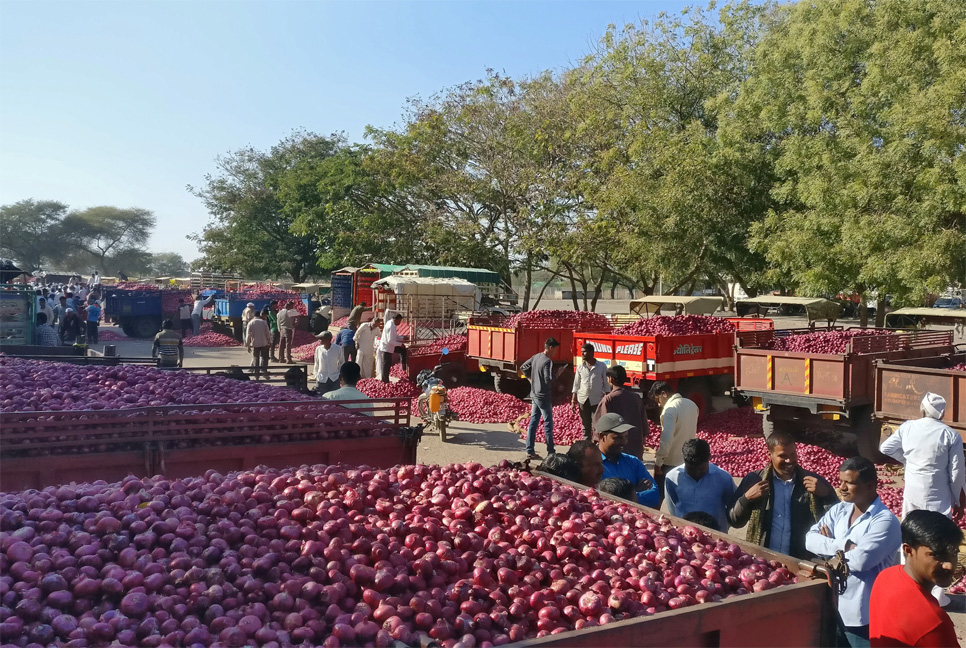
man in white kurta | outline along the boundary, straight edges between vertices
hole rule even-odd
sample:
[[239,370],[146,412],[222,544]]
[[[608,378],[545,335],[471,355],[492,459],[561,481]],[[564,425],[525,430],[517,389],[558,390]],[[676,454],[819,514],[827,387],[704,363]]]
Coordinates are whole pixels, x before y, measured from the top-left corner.
[[327,330],[317,336],[320,340],[319,346],[315,349],[313,370],[317,386],[316,390],[318,394],[323,395],[339,388],[340,368],[343,362],[343,348],[332,342],[333,335]]
[[964,462],[963,439],[941,421],[946,405],[945,400],[939,395],[926,393],[921,406],[922,418],[905,422],[881,444],[880,451],[905,465],[905,483],[902,512],[903,516],[913,510],[931,510],[951,516],[953,508],[958,508],[966,479],[966,468]]
[[376,341],[380,334],[380,320],[377,315],[371,321],[362,323],[355,332],[354,339],[357,351],[357,364],[359,364],[361,373],[361,378],[365,379],[373,377],[373,373],[375,361],[375,347]]

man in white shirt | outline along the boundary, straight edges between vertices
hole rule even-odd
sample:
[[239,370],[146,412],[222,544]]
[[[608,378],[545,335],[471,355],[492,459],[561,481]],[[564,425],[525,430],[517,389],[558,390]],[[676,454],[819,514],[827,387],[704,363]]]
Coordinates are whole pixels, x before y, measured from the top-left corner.
[[[369,400],[369,397],[355,387],[360,378],[360,368],[357,363],[349,361],[342,364],[339,371],[340,378],[342,386],[338,389],[326,393],[321,397],[325,400],[334,401],[362,401]],[[355,409],[369,409],[371,405],[364,403],[349,403],[342,406]]]
[[382,382],[389,383],[390,373],[393,362],[393,354],[398,350],[402,358],[403,367],[406,367],[406,359],[405,348],[401,345],[408,337],[398,334],[398,327],[402,320],[402,314],[397,312],[389,322],[385,325],[378,347],[381,370],[380,378]]
[[592,344],[587,343],[582,346],[582,361],[575,371],[574,382],[572,392],[572,407],[579,412],[584,430],[584,439],[592,440],[593,430],[592,417],[604,395],[611,388],[605,376],[607,368],[603,362],[597,361],[594,355],[594,348]]
[[204,308],[212,303],[215,298],[215,293],[212,293],[207,299],[203,299],[200,291],[196,296],[191,314],[193,333],[196,336],[200,334],[200,330]]
[[843,550],[850,570],[845,592],[837,600],[839,645],[869,646],[869,613],[872,586],[880,572],[896,564],[902,540],[900,522],[881,501],[876,493],[877,475],[874,464],[861,456],[846,460],[841,466],[839,494],[842,501],[832,506],[806,534],[805,545],[808,551],[828,559]]
[[314,371],[318,394],[323,395],[339,388],[340,367],[343,363],[343,352],[341,347],[333,342],[332,332],[325,331],[317,336],[321,341],[315,351],[313,372]]
[[298,315],[294,301],[288,301],[283,309],[279,310],[276,317],[280,337],[278,351],[278,360],[285,363],[294,364],[292,357],[292,346],[294,338],[294,334],[295,320]]
[[243,311],[241,316],[242,326],[242,343],[247,346],[247,331],[249,323],[256,317],[255,303],[249,301]]
[[354,340],[357,351],[357,362],[360,368],[360,374],[361,378],[372,378],[374,368],[375,346],[375,341],[380,334],[381,330],[381,319],[376,315],[371,321],[362,323],[355,332]]
[[246,327],[245,336],[247,348],[252,355],[252,364],[256,381],[260,374],[264,374],[267,381],[269,377],[268,372],[269,353],[272,337],[268,322],[267,308],[259,314],[253,317]]
[[650,388],[649,397],[661,407],[661,424],[662,430],[659,447],[656,452],[654,474],[663,499],[665,480],[667,471],[684,463],[683,446],[686,441],[696,438],[696,430],[699,411],[697,405],[674,391],[666,381],[657,381]]

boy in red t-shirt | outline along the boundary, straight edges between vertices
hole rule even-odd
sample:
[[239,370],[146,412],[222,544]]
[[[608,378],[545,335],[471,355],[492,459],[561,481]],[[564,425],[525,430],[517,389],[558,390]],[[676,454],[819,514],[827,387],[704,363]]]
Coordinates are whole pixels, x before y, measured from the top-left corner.
[[963,538],[963,532],[946,516],[937,512],[918,510],[908,513],[901,524],[902,544],[905,564],[889,568],[881,572],[873,584],[870,601],[870,646],[905,646],[938,647],[959,646],[953,624],[949,616],[938,604],[930,592],[934,586],[946,587],[951,584],[959,546]]

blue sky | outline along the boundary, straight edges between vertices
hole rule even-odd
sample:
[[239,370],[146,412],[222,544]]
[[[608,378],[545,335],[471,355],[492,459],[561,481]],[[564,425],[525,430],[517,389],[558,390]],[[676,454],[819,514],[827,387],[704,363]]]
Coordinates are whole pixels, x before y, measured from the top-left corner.
[[407,96],[428,96],[449,86],[483,77],[489,67],[517,78],[567,66],[586,55],[610,22],[619,24],[653,16],[662,11],[677,12],[689,3],[676,0],[559,2],[528,0],[509,2],[405,2],[101,1],[0,0],[0,205],[27,198],[62,200],[77,209],[101,204],[152,209],[160,223],[151,242],[151,252],[173,251],[193,260],[199,253],[184,234],[201,230],[209,218],[204,208],[184,187],[201,184],[217,155],[247,145],[265,150],[297,127],[325,134],[343,130],[353,141],[361,141],[366,124],[389,128],[400,119]]

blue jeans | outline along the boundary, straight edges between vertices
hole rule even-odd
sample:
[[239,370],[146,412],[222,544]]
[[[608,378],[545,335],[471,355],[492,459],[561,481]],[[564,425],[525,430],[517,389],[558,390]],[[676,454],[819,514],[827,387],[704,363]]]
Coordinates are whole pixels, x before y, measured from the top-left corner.
[[869,648],[870,644],[869,635],[869,626],[853,627],[848,627],[843,625],[840,618],[838,619],[837,628],[837,643],[840,648]]
[[554,452],[552,404],[549,402],[543,403],[535,399],[532,402],[531,418],[529,424],[526,445],[526,451],[529,453],[535,453],[535,444],[536,432],[539,421],[542,415],[548,455]]

